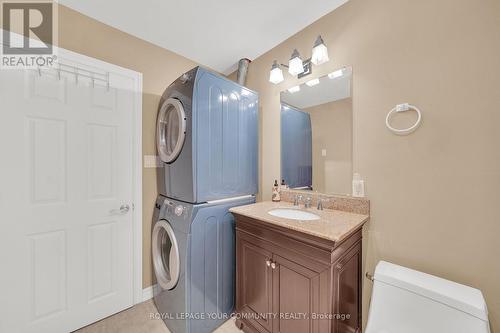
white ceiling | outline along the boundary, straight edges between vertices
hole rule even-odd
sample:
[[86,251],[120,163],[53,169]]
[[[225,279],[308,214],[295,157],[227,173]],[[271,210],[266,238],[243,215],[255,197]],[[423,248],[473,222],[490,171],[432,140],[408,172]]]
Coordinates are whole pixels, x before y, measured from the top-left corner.
[[[230,73],[235,69],[238,59],[246,57],[253,60],[326,14],[349,0],[196,0],[59,0],[60,3],[107,24],[133,35],[184,56],[196,62],[226,74]],[[311,39],[311,47],[315,41]]]

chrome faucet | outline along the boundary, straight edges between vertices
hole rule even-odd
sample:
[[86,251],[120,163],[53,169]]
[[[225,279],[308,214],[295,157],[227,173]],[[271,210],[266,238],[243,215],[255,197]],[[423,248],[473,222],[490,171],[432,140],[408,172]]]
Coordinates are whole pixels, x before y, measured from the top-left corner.
[[317,206],[317,210],[323,210],[323,199],[319,198],[318,199]]
[[307,197],[305,200],[304,205],[305,208],[310,208],[311,206],[312,199],[311,197]]
[[294,200],[294,201],[293,205],[295,206],[299,206],[300,202],[301,202],[303,197],[301,196],[303,195],[297,195],[299,194],[295,195]]

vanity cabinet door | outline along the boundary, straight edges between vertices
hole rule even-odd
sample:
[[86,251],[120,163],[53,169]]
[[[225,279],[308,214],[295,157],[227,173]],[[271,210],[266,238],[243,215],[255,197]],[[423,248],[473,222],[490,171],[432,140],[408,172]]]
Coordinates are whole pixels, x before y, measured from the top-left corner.
[[239,313],[247,319],[258,331],[263,333],[272,332],[272,327],[273,319],[271,315],[272,311],[272,273],[273,269],[271,267],[272,253],[264,248],[254,245],[259,241],[248,235],[242,235],[238,231],[237,244],[237,302],[236,306]]
[[[307,333],[328,332],[328,325],[327,321],[322,323],[318,320],[312,320],[312,315],[320,313],[321,293],[322,285],[321,281],[323,276],[319,273],[282,257],[276,255],[272,258],[275,265],[273,272],[273,312],[277,317],[274,322],[273,329],[274,333]],[[323,289],[323,294],[327,291]]]
[[342,333],[347,332],[361,332],[361,283],[361,255],[361,242],[352,248],[338,261],[334,267],[333,289],[334,293],[334,313],[339,314],[349,314],[349,318],[342,320],[337,320],[333,321],[334,332]]

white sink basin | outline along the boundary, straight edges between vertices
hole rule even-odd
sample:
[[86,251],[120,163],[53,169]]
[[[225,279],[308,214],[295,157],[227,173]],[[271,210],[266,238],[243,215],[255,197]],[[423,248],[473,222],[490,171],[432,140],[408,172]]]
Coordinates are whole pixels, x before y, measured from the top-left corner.
[[306,211],[295,209],[279,208],[281,209],[274,209],[267,212],[271,215],[278,217],[296,220],[307,220],[307,221],[320,219],[321,218],[317,215]]

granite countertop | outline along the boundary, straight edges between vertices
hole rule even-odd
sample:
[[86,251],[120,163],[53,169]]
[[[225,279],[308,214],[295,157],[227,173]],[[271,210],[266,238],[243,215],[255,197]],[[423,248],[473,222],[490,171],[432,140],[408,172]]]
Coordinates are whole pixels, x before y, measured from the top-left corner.
[[[248,217],[268,223],[302,232],[311,235],[337,242],[346,238],[365,223],[369,220],[369,215],[364,215],[330,209],[318,210],[314,207],[306,209],[301,205],[300,208],[288,202],[279,202],[266,201],[248,205],[230,208],[230,212]],[[317,214],[321,219],[304,221],[278,217],[268,214],[270,210],[280,208],[298,209]]]

